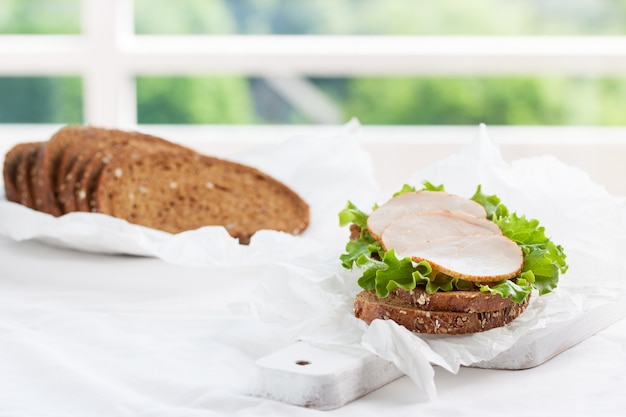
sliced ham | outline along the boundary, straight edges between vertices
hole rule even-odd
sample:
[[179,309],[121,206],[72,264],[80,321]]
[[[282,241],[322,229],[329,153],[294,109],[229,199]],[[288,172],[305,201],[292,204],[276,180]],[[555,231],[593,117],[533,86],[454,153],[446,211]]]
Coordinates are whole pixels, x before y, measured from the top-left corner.
[[462,197],[443,192],[425,191],[406,193],[393,198],[382,205],[370,214],[367,223],[368,230],[376,239],[380,240],[383,232],[389,224],[400,217],[411,213],[438,210],[445,210],[462,212],[479,217],[486,218],[486,212],[483,206],[476,202]]
[[415,262],[428,261],[434,270],[439,271],[450,276],[474,282],[493,282],[513,278],[519,274],[523,265],[523,258],[521,248],[507,237],[500,235],[477,235],[475,236],[456,236],[420,242],[398,253],[399,258],[408,257],[412,258]]
[[483,217],[477,217],[466,213],[443,210],[430,211],[407,214],[391,222],[383,231],[380,242],[385,250],[395,249],[396,252],[402,252],[418,243],[453,236],[490,235],[502,235],[501,229],[493,222]]
[[510,239],[502,235],[500,228],[494,223],[486,219],[486,212],[483,206],[471,200],[442,192],[421,191],[399,195],[382,205],[369,216],[367,225],[370,232],[382,245],[385,250],[394,249],[399,258],[409,257],[416,262],[428,261],[434,270],[450,276],[476,282],[494,282],[512,278],[519,274],[523,265],[523,255],[520,247]]

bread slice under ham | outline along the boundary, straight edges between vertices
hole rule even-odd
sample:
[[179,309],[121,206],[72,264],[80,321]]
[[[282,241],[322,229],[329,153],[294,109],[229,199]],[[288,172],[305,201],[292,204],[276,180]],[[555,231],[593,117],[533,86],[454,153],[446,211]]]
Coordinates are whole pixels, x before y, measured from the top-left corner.
[[393,295],[383,299],[378,298],[372,291],[363,291],[357,294],[354,304],[354,315],[368,324],[377,319],[392,320],[411,331],[430,334],[443,334],[454,335],[481,332],[506,325],[518,317],[527,307],[530,297],[526,298],[521,304],[513,303],[494,310],[475,312],[462,312],[447,310],[427,310],[419,308],[403,299]]
[[509,298],[505,298],[497,294],[484,293],[477,289],[469,290],[439,291],[431,294],[427,292],[423,286],[419,286],[411,290],[406,290],[401,288],[397,288],[391,292],[391,296],[421,310],[438,311],[445,311],[469,313],[485,312],[501,310],[508,307],[512,307],[515,303]]

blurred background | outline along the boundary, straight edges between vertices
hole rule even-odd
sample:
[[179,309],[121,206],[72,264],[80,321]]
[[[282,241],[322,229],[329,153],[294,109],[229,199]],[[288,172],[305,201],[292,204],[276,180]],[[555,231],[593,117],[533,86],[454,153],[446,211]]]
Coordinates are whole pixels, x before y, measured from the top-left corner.
[[[18,67],[9,62],[30,51],[11,51],[11,41],[31,37],[46,43],[48,38],[62,42],[84,35],[99,36],[84,8],[90,8],[91,14],[104,3],[117,3],[117,9],[107,8],[111,21],[124,23],[133,36],[164,40],[195,40],[207,37],[223,38],[258,37],[264,42],[272,42],[273,37],[336,38],[396,39],[403,36],[411,39],[484,38],[583,37],[614,39],[626,35],[626,0],[436,0],[0,0],[0,37],[4,37],[6,56],[0,56],[0,123],[90,123],[87,102],[90,91],[88,70],[55,62],[71,52],[40,57]],[[258,68],[252,64],[240,71],[202,66],[189,71],[158,71],[158,58],[148,72],[127,65],[133,119],[139,124],[217,124],[221,125],[292,124],[335,124],[357,117],[364,125],[473,125],[483,122],[491,125],[626,126],[626,75],[616,71],[542,71],[541,58],[535,58],[537,71],[437,71],[403,71],[397,68],[390,71],[332,71],[332,65],[324,70],[317,69],[269,73],[263,64]],[[127,55],[130,63],[137,62],[142,51]],[[116,43],[123,53],[125,38],[118,37]],[[102,78],[105,88],[116,89],[115,85]],[[450,65],[462,66],[464,61],[452,60]]]

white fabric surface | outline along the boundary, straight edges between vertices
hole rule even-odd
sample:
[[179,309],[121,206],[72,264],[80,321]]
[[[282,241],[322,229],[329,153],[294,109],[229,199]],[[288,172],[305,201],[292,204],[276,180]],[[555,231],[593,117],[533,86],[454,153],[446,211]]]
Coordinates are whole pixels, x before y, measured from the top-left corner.
[[[480,415],[623,415],[626,405],[626,320],[619,320],[537,368],[521,371],[503,371],[460,367],[454,374],[441,367],[433,368],[431,401],[425,401],[416,379],[404,377],[344,407],[323,412],[248,396],[256,360],[304,337],[328,343],[361,343],[386,354],[390,350],[374,344],[384,342],[376,332],[365,333],[345,309],[357,288],[349,273],[340,272],[329,260],[344,249],[346,231],[338,228],[336,214],[349,197],[362,207],[380,198],[365,156],[358,150],[358,126],[350,125],[333,138],[297,138],[308,158],[278,165],[275,160],[298,148],[293,141],[237,156],[241,161],[257,165],[289,183],[313,204],[312,227],[302,239],[268,232],[258,235],[249,247],[232,246],[229,239],[213,228],[181,236],[158,235],[121,223],[90,226],[93,216],[55,219],[0,201],[0,231],[9,237],[0,236],[0,416],[92,416],[343,415]],[[518,203],[553,230],[565,211],[549,216],[532,200],[505,194],[500,196],[512,207]],[[566,230],[558,237],[576,243],[573,253],[597,246],[597,234],[587,222],[581,231]],[[112,255],[120,230],[145,236],[127,239],[123,252],[150,256]],[[605,216],[623,222],[618,202],[608,214],[604,204],[597,207]],[[598,250],[593,259],[606,258],[605,268],[622,264]],[[624,268],[608,277],[613,285],[623,280]],[[606,296],[595,284],[582,289]],[[549,188],[546,192],[562,192],[569,198],[576,192]],[[410,366],[412,362],[400,353],[399,362]],[[466,191],[461,182],[449,189]],[[101,239],[102,226],[112,239]],[[573,305],[588,298],[571,297]],[[342,285],[340,292],[332,292],[334,285]],[[576,219],[576,209],[566,212]],[[584,260],[574,254],[575,264]],[[523,160],[516,169],[525,170]]]

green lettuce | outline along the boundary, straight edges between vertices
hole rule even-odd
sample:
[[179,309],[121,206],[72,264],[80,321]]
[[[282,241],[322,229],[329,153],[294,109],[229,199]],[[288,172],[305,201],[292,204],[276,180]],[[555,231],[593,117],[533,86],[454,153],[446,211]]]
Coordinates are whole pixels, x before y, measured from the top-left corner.
[[[378,297],[384,298],[397,288],[411,290],[422,284],[430,294],[440,291],[467,290],[475,288],[481,291],[508,297],[514,302],[521,303],[534,288],[541,295],[551,292],[557,287],[560,275],[567,271],[566,255],[562,247],[554,243],[546,236],[544,227],[535,219],[528,219],[523,215],[510,212],[497,196],[484,194],[479,184],[471,199],[485,207],[489,219],[497,224],[505,235],[521,247],[524,260],[524,265],[519,275],[512,279],[489,284],[475,283],[448,276],[433,270],[427,261],[416,263],[409,258],[398,259],[393,249],[386,252],[367,230],[367,219],[369,215],[349,201],[346,206],[339,214],[340,226],[354,224],[360,235],[346,244],[345,253],[340,256],[341,263],[346,269],[360,268],[363,272],[357,283],[365,290],[375,290]],[[422,189],[432,191],[445,191],[444,186],[425,182]],[[405,185],[393,196],[416,191],[415,187]],[[377,209],[376,204],[371,210]]]

